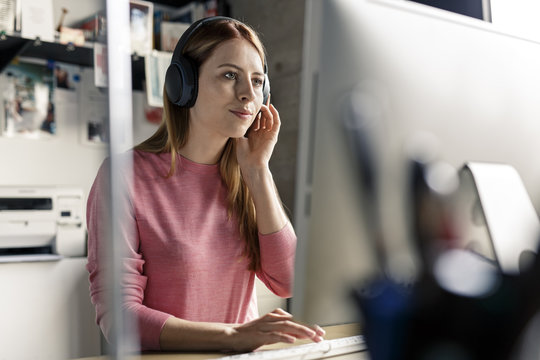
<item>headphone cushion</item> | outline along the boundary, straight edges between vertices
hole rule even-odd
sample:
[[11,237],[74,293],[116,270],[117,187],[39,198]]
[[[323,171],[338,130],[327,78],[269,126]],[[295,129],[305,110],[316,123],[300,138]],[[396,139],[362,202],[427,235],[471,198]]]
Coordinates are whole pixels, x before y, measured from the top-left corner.
[[165,87],[167,95],[169,101],[176,105],[179,100],[182,92],[181,85],[180,86],[182,79],[181,75],[181,71],[177,62],[172,62],[167,69],[165,79]]
[[197,97],[198,87],[198,77],[197,68],[193,61],[192,61],[182,56],[175,61],[171,62],[166,73],[165,86],[169,100],[177,106],[186,107],[192,107],[195,103]]
[[264,77],[263,90],[263,104],[266,105],[269,97],[270,91],[270,84],[269,79],[267,74],[265,73]]

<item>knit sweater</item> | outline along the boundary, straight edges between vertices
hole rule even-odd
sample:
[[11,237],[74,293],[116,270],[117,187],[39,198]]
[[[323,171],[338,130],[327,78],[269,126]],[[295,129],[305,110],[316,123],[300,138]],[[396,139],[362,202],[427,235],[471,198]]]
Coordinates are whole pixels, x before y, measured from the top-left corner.
[[[176,173],[168,179],[163,176],[168,173],[171,160],[170,153],[154,154],[135,150],[121,155],[122,161],[133,159],[133,178],[131,182],[123,172],[124,199],[114,199],[121,221],[117,223],[120,235],[113,240],[125,248],[122,263],[122,291],[124,295],[123,309],[138,323],[141,346],[144,350],[159,349],[159,337],[165,322],[171,316],[193,321],[231,323],[244,323],[259,317],[254,283],[256,275],[275,295],[288,298],[291,294],[296,237],[290,223],[275,233],[259,235],[261,258],[261,270],[256,273],[247,270],[249,261],[244,254],[244,240],[239,234],[237,218],[228,216],[227,189],[221,178],[218,165],[202,165],[178,156]],[[111,319],[105,303],[107,287],[105,277],[107,246],[106,223],[111,217],[106,189],[109,177],[110,161],[106,160],[101,167],[90,191],[87,206],[88,248],[88,264],[91,300],[96,308],[96,319],[107,339],[110,335]]]

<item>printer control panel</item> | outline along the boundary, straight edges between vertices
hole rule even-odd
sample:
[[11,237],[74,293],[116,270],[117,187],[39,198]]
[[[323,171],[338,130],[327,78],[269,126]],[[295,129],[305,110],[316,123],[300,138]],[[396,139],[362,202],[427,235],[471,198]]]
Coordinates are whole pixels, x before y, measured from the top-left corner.
[[81,196],[73,195],[64,195],[60,194],[57,199],[58,204],[57,208],[58,222],[61,223],[81,223],[83,218],[82,209],[82,204],[83,200]]

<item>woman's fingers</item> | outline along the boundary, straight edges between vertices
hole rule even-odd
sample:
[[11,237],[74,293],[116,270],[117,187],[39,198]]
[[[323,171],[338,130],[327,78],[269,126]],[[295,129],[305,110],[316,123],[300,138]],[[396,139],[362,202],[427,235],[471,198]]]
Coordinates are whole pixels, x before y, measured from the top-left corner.
[[327,334],[326,333],[324,329],[323,329],[318,325],[314,325],[313,329],[317,334],[318,336],[323,337],[323,336]]
[[[293,318],[293,315],[280,308],[276,308],[276,309],[272,311],[272,313],[279,314],[291,319]],[[312,325],[314,326],[310,327],[316,334],[317,335],[322,337],[327,333],[318,325]]]
[[273,332],[271,333],[266,334],[267,340],[266,344],[271,344],[279,342],[290,343],[294,343],[297,339],[293,336],[285,333]]
[[234,346],[235,350],[240,351],[250,351],[263,345],[276,343],[278,342],[293,343],[298,339],[310,339],[315,342],[319,342],[323,340],[324,331],[316,325],[311,327],[302,324],[294,320],[292,315],[282,309],[278,308],[257,319],[245,324],[235,326],[236,342]]
[[283,315],[291,318],[293,317],[292,314],[291,314],[280,308],[277,308],[273,310],[272,313]]
[[285,333],[293,336],[296,338],[308,338],[317,341],[321,341],[325,331],[316,325],[312,328],[299,323],[293,320],[293,315],[279,308],[264,316],[265,320],[266,320],[259,330],[266,332],[276,332]]
[[278,126],[277,130],[279,130],[280,121],[279,114],[277,110],[272,103],[267,106],[265,105],[261,106],[260,112],[261,116],[261,124],[260,129],[269,131],[274,129],[277,124]]
[[256,117],[253,126],[252,124],[252,129],[253,131],[257,131],[259,130],[261,125],[261,120],[262,114],[263,113],[259,112]]
[[287,320],[281,320],[283,321],[270,322],[261,327],[261,331],[268,332],[275,332],[286,333],[294,336],[298,338],[312,338],[316,336],[316,332],[308,327],[304,326],[293,321]]
[[272,127],[273,129],[276,125],[277,127],[277,129],[275,130],[279,131],[280,123],[281,125],[280,118],[278,111],[274,106],[273,104],[270,104],[270,109],[272,113],[273,117],[272,118],[273,122],[272,123]]
[[261,107],[261,125],[260,129],[264,130],[268,130],[272,128],[268,126],[272,123],[273,123],[272,116],[273,116],[270,111],[269,107],[268,107],[264,105],[262,106]]

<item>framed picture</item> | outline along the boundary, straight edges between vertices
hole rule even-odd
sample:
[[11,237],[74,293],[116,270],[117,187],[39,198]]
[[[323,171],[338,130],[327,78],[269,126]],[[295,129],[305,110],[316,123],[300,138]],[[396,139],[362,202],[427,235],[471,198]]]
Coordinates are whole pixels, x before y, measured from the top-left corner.
[[130,0],[130,23],[131,45],[131,49],[132,53],[140,56],[144,56],[150,53],[152,49],[153,37],[152,20],[153,22],[153,3],[147,1],[137,0]]
[[160,42],[162,51],[173,52],[175,48],[177,43],[182,35],[189,27],[191,23],[173,22],[163,21],[161,24],[160,34],[161,34]]
[[63,89],[75,92],[78,88],[80,83],[80,79],[81,67],[78,65],[69,64],[60,62],[54,62],[54,71],[55,89]]
[[53,73],[54,63],[42,59],[24,58],[20,57],[13,60],[4,70],[1,75],[0,87],[2,110],[2,127],[1,132],[3,136],[12,137],[23,137],[32,139],[49,138],[56,134],[56,127],[54,107],[54,77]]
[[172,53],[153,50],[145,59],[145,77],[146,83],[147,101],[150,106],[157,107],[163,107],[163,90],[166,72],[172,58]]
[[107,88],[97,88],[94,82],[94,69],[85,67],[81,73],[81,79],[79,95],[80,140],[83,145],[102,146],[106,146],[108,142],[108,103]]

